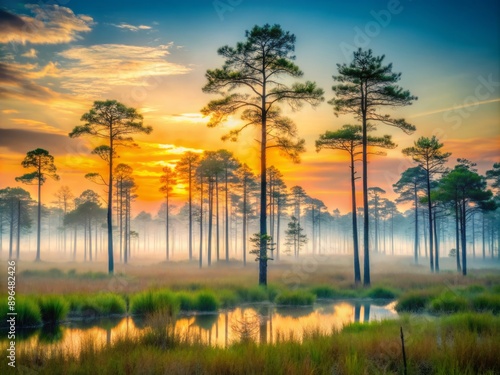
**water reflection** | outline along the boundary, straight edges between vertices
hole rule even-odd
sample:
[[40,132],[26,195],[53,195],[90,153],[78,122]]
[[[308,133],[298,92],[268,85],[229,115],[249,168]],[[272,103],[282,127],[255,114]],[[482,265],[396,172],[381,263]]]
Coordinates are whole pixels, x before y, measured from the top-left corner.
[[[260,343],[267,342],[271,343],[287,338],[300,339],[306,330],[314,330],[326,333],[342,329],[344,325],[353,322],[364,322],[398,317],[392,302],[381,306],[374,305],[372,301],[339,301],[318,303],[313,307],[278,307],[269,303],[242,306],[215,314],[184,315],[177,318],[175,325],[176,331],[184,337],[192,337],[206,344],[224,347],[242,340],[253,340]],[[47,326],[37,330],[18,330],[18,340],[29,345],[42,345],[47,348],[61,348],[66,351],[77,352],[81,346],[90,342],[97,347],[110,344],[120,337],[133,337],[140,334],[146,327],[145,319],[136,317],[112,318],[98,320],[73,322],[60,326]]]

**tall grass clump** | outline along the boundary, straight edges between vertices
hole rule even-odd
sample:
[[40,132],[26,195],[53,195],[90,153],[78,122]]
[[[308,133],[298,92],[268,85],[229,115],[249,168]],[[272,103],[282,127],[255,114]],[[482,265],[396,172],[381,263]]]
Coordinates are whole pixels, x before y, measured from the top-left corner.
[[423,291],[419,291],[415,292],[411,292],[407,293],[400,297],[395,307],[396,311],[401,312],[421,312],[425,310],[430,302],[430,300],[435,296],[430,293]]
[[354,290],[340,290],[336,288],[332,287],[328,285],[317,285],[319,286],[312,287],[309,291],[313,294],[318,298],[325,299],[335,299],[350,298],[354,298],[358,296]]
[[164,290],[158,290],[156,291],[146,291],[133,295],[130,300],[130,313],[140,315],[153,313],[161,310],[169,312],[172,316],[177,314],[180,308],[180,302],[172,292]]
[[217,293],[217,296],[220,302],[220,307],[224,308],[228,308],[236,306],[240,301],[240,298],[237,293],[231,290],[222,290]]
[[176,292],[176,297],[179,303],[180,310],[183,311],[190,311],[195,310],[195,307],[196,303],[195,298],[193,294],[188,292],[178,292],[177,294]]
[[398,293],[394,289],[385,287],[377,286],[379,287],[373,287],[366,291],[365,296],[369,298],[378,299],[395,299]]
[[171,312],[168,308],[160,308],[160,309],[146,315],[145,322],[146,327],[144,332],[140,339],[142,345],[151,346],[164,350],[169,349],[174,347],[181,341],[175,331],[175,324]]
[[315,295],[306,291],[298,290],[296,291],[286,291],[282,293],[276,297],[276,302],[278,305],[299,306],[312,305],[316,299]]
[[103,294],[98,294],[92,297],[95,306],[99,312],[100,315],[106,315],[125,314],[127,310],[126,302],[122,296],[111,293],[101,293]]
[[16,319],[16,325],[22,327],[31,327],[40,325],[42,323],[42,319],[39,306],[34,300],[23,297],[18,297],[16,300],[15,310],[17,314]]
[[209,291],[202,291],[197,293],[195,300],[195,306],[197,311],[208,312],[216,311],[219,307],[220,303],[216,296],[215,296],[213,292]]
[[63,297],[52,295],[47,295],[39,298],[38,302],[41,318],[44,323],[55,323],[65,319],[69,311],[69,304]]
[[494,294],[490,294],[484,293],[471,298],[471,303],[472,307],[475,311],[482,312],[491,312],[494,314],[500,313],[500,295]]
[[240,299],[245,302],[261,302],[269,300],[269,296],[267,291],[264,287],[258,286],[248,288],[244,287],[237,287],[235,290]]
[[444,294],[430,301],[430,310],[435,313],[443,313],[447,314],[466,311],[468,308],[468,302],[464,297],[450,293],[444,293]]

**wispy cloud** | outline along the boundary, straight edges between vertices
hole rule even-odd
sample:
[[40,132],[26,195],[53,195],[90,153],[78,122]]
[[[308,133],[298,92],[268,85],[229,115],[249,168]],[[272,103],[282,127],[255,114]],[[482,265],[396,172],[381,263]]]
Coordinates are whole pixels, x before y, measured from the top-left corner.
[[0,9],[0,29],[2,29],[0,36],[0,43],[9,43],[11,42],[24,44],[28,43],[37,44],[54,44],[67,43],[75,40],[80,39],[80,33],[89,32],[94,22],[92,18],[86,15],[75,15],[71,9],[55,5],[43,5],[29,4],[25,6],[34,16],[20,15],[8,12]]
[[32,48],[28,50],[28,51],[21,55],[21,56],[29,58],[37,58],[37,51],[33,48]]
[[187,67],[167,61],[165,57],[169,56],[168,46],[135,46],[119,44],[103,44],[86,47],[74,47],[60,53],[61,57],[70,60],[61,64],[60,75],[62,79],[61,86],[76,93],[95,94],[101,94],[111,86],[140,85],[148,86],[148,78],[155,76],[163,76],[185,74],[192,70]]
[[475,102],[459,105],[457,105],[452,107],[442,108],[430,111],[420,113],[409,116],[407,117],[410,118],[415,118],[422,117],[435,114],[447,112],[470,107],[474,107],[480,105],[488,104],[498,102],[500,102],[500,98],[495,98],[493,99],[486,100],[480,101],[473,101]]
[[2,113],[5,114],[15,114],[19,113],[19,111],[14,109],[6,109],[2,110]]
[[53,134],[58,134],[62,135],[67,136],[67,132],[57,128],[44,122],[30,119],[20,118],[14,118],[9,121],[16,125],[16,128],[23,128],[25,129],[30,128],[37,131],[42,132]]
[[151,30],[152,28],[151,26],[145,25],[139,25],[137,26],[125,23],[121,22],[123,23],[117,24],[109,24],[112,26],[122,29],[135,32],[143,30]]

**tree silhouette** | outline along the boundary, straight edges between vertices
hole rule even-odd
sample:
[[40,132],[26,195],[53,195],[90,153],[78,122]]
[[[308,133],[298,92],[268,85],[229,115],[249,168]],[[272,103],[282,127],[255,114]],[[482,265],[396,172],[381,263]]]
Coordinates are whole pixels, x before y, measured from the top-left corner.
[[[354,273],[355,283],[361,283],[361,275],[359,257],[358,232],[357,218],[356,189],[355,182],[357,178],[356,176],[355,163],[357,159],[362,153],[359,149],[363,144],[362,126],[345,124],[341,129],[334,131],[328,131],[322,134],[316,142],[316,151],[318,152],[324,148],[344,151],[348,153],[350,158],[350,163],[349,167],[351,171],[351,209],[352,217],[353,239],[354,261]],[[392,149],[396,147],[389,135],[381,137],[367,136],[367,147],[377,147],[387,149]],[[375,152],[379,155],[383,155],[383,152]]]
[[441,150],[443,146],[434,135],[433,138],[421,137],[416,141],[414,142],[414,146],[403,149],[402,151],[404,155],[412,157],[413,161],[417,163],[426,173],[426,198],[428,211],[429,245],[430,268],[433,273],[435,269],[434,265],[433,244],[433,217],[431,191],[431,181],[434,174],[442,174],[445,170],[444,165],[451,154],[452,153],[446,153]]
[[458,159],[459,164],[456,165],[453,170],[445,174],[439,182],[438,190],[436,195],[438,201],[451,202],[455,203],[459,210],[460,229],[462,250],[462,274],[467,276],[467,240],[466,236],[467,232],[467,223],[474,211],[479,209],[488,210],[494,210],[496,206],[492,198],[492,192],[486,189],[487,186],[485,177],[479,175],[474,168],[475,164],[463,159]]
[[172,196],[174,186],[177,185],[177,174],[172,168],[168,167],[163,167],[163,174],[160,178],[160,182],[163,184],[159,190],[164,194],[165,198],[165,215],[166,247],[166,260],[169,260],[169,244],[170,240],[169,231],[170,222],[169,224],[170,204],[170,200]]
[[425,191],[426,181],[426,173],[420,166],[416,167],[410,168],[403,172],[400,179],[393,186],[394,191],[399,195],[396,201],[398,203],[412,201],[414,210],[414,260],[417,265],[418,263],[419,233],[418,210],[420,200],[420,192]]
[[[262,27],[254,26],[252,30],[246,32],[246,41],[237,43],[236,47],[225,46],[218,49],[218,54],[226,59],[222,68],[207,71],[206,76],[208,83],[203,87],[203,92],[222,94],[223,98],[214,100],[201,110],[203,114],[211,116],[208,126],[213,127],[225,121],[230,115],[240,112],[244,125],[222,138],[235,141],[245,128],[252,126],[260,127],[260,156],[261,160],[260,171],[260,236],[267,236],[267,202],[266,155],[268,148],[276,147],[293,160],[298,162],[298,154],[304,150],[304,140],[298,139],[296,126],[291,119],[284,117],[277,105],[283,102],[288,103],[296,110],[305,102],[317,106],[323,99],[323,90],[317,88],[315,83],[310,82],[287,85],[283,77],[299,78],[303,75],[298,66],[293,63],[295,36],[285,31],[278,25],[271,26],[267,24]],[[259,285],[267,285],[267,256],[266,241],[261,241],[259,261]],[[241,91],[235,93],[236,88]]]
[[195,153],[191,152],[186,152],[176,165],[175,169],[176,169],[177,174],[180,181],[187,181],[188,185],[188,206],[189,238],[188,250],[189,252],[189,260],[192,260],[193,252],[192,253],[193,243],[193,211],[192,202],[193,180],[194,179],[199,160],[199,155]]
[[[32,202],[31,197],[29,192],[21,188],[12,188],[8,187],[4,189],[0,189],[0,223],[2,230],[4,221],[8,225],[9,235],[9,259],[13,259],[13,241],[15,236],[17,236],[17,240],[16,259],[19,259],[20,253],[20,238],[21,230],[26,230],[31,228],[32,220],[30,216],[29,207]],[[1,230],[0,237],[4,234]],[[15,234],[16,229],[17,229],[17,233]]]
[[337,97],[328,102],[333,105],[336,114],[352,114],[362,123],[362,137],[363,141],[362,148],[363,175],[364,241],[364,285],[370,285],[371,281],[370,274],[369,251],[369,219],[368,196],[367,162],[369,121],[380,123],[399,128],[409,135],[415,130],[414,126],[408,123],[403,119],[396,119],[387,114],[377,112],[378,107],[396,107],[409,105],[417,98],[395,84],[401,79],[401,73],[392,73],[392,64],[383,65],[384,55],[377,57],[373,55],[371,50],[365,51],[360,49],[353,54],[353,61],[349,64],[337,64],[339,75],[332,78],[340,84],[331,87]]
[[21,163],[24,168],[34,169],[34,171],[15,178],[16,181],[31,185],[36,184],[38,188],[37,226],[37,248],[35,261],[40,261],[40,247],[41,225],[41,188],[48,178],[49,177],[55,180],[59,180],[59,177],[56,173],[57,169],[54,163],[54,157],[46,150],[39,148],[28,152],[25,158]]
[[381,201],[382,200],[381,195],[387,192],[379,187],[370,187],[368,189],[369,199],[368,203],[371,209],[373,207],[373,215],[375,223],[375,253],[379,253],[379,224],[380,210],[382,206]]
[[97,155],[108,164],[108,180],[107,184],[108,188],[107,215],[108,239],[108,270],[109,274],[113,274],[114,270],[113,251],[113,230],[112,219],[113,197],[113,161],[117,156],[116,149],[120,146],[130,146],[134,145],[131,134],[140,133],[148,134],[152,131],[152,127],[148,126],[143,126],[142,116],[133,108],[128,107],[114,100],[108,100],[104,101],[95,101],[90,111],[82,115],[81,120],[86,123],[80,126],[76,126],[69,135],[72,138],[88,135],[105,140],[106,144],[98,146],[91,152]]
[[300,223],[296,217],[292,215],[291,220],[288,224],[288,228],[285,232],[286,238],[285,236],[286,244],[288,253],[293,246],[294,251],[294,255],[296,259],[298,257],[301,249],[307,242],[307,236],[302,232],[304,231]]

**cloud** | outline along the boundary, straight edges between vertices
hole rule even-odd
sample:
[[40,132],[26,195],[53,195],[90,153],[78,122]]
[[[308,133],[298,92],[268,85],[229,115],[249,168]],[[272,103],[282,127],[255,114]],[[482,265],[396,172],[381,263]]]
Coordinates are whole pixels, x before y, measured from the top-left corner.
[[6,109],[2,110],[2,113],[7,114],[15,114],[19,113],[19,111],[14,109]]
[[37,58],[37,51],[33,48],[32,48],[28,50],[28,51],[21,55],[21,56],[29,58]]
[[31,64],[15,64],[3,62],[0,62],[0,99],[11,98],[17,98],[25,101],[28,98],[40,100],[50,99],[58,95],[51,90],[36,83],[34,80],[50,73],[51,67],[46,70],[35,71],[37,65]]
[[47,133],[56,134],[67,136],[67,132],[65,132],[53,126],[49,125],[44,122],[30,119],[18,118],[14,118],[9,120],[18,127],[21,128],[32,128],[36,131]]
[[67,43],[81,38],[79,34],[85,32],[89,32],[94,22],[91,17],[84,15],[75,15],[71,9],[55,5],[43,5],[29,4],[25,6],[35,17],[14,14],[0,9],[0,29],[2,29],[0,36],[0,43],[11,43],[11,42],[24,44],[28,43],[37,44],[54,44]]
[[123,23],[117,24],[110,24],[110,25],[118,28],[135,32],[137,31],[144,30],[151,30],[152,28],[151,26],[143,25],[136,26],[121,22]]
[[79,153],[86,154],[90,151],[84,144],[82,140],[74,139],[69,138],[67,135],[57,134],[21,129],[0,129],[0,147],[5,147],[9,152],[18,153],[24,153],[30,150],[35,149],[41,146],[52,154],[72,154]]
[[71,61],[60,64],[66,68],[61,68],[60,75],[62,79],[61,86],[76,93],[80,93],[100,95],[111,86],[135,85],[148,86],[160,83],[150,77],[185,74],[192,70],[187,67],[167,61],[168,51],[169,46],[135,46],[119,44],[104,44],[87,47],[78,46],[59,53],[60,56]]

